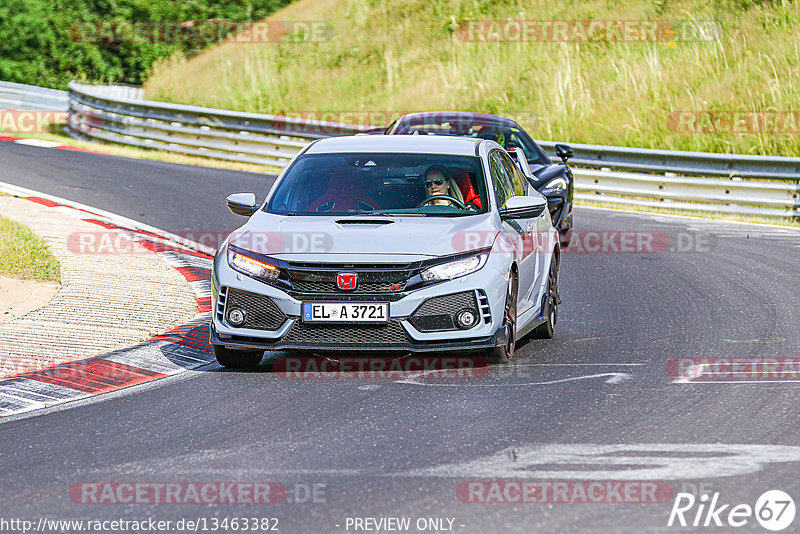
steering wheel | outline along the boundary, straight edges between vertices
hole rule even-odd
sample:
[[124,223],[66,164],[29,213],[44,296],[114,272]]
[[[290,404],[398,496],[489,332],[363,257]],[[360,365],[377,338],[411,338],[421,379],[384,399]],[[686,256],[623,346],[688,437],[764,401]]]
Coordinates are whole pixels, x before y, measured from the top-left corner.
[[427,198],[421,202],[416,206],[417,208],[421,207],[430,202],[436,200],[447,200],[452,204],[460,209],[464,210],[468,209],[464,203],[453,197],[448,195],[435,195]]

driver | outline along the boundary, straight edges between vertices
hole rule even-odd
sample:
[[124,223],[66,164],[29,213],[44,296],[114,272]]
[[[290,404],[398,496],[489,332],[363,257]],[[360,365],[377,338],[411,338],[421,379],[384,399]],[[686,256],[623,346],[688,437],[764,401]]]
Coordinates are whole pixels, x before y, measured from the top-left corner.
[[[452,197],[463,203],[463,197],[461,192],[447,168],[440,165],[432,165],[426,170],[424,183],[425,187],[426,197],[431,197],[445,195]],[[453,203],[446,199],[432,200],[429,204],[438,205],[452,205]]]

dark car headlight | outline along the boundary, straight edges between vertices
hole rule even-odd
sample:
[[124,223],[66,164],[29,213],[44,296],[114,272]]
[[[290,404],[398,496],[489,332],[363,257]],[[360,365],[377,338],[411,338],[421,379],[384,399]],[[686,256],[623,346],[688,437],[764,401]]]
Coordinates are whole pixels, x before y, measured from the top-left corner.
[[560,177],[550,181],[541,189],[538,191],[543,195],[559,195],[563,193],[567,188],[567,183],[566,178]]

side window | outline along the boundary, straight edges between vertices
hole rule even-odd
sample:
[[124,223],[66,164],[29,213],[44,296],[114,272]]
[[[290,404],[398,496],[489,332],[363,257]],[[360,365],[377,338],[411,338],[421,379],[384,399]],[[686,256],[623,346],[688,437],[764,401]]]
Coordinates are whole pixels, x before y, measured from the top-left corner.
[[502,154],[502,160],[507,173],[511,179],[511,183],[513,188],[514,196],[523,196],[525,193],[525,188],[522,176],[514,162],[506,154]]
[[490,163],[492,179],[498,207],[503,207],[508,199],[514,195],[514,191],[511,182],[511,178],[507,173],[507,171],[500,157],[499,152],[495,151],[490,154]]

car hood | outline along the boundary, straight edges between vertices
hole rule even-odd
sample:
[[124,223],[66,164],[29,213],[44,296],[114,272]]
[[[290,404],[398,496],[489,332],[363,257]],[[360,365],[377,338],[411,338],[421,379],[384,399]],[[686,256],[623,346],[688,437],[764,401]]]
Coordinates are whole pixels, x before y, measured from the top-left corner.
[[364,255],[371,257],[388,255],[403,256],[405,260],[443,256],[491,246],[497,233],[491,214],[449,218],[444,217],[362,216],[288,216],[256,212],[245,225],[231,235],[229,242],[234,246],[286,260],[322,254],[334,261],[334,256]]

